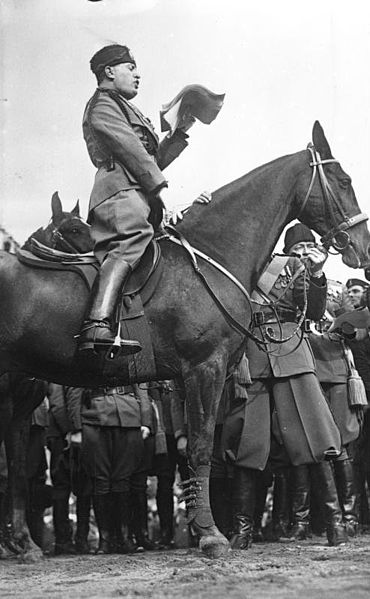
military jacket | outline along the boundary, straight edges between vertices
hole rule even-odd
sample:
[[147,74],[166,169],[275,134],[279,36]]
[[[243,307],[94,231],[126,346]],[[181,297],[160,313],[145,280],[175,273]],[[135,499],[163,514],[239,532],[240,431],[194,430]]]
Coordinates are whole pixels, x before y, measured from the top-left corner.
[[147,426],[153,433],[153,412],[150,400],[146,390],[140,389],[138,385],[133,385],[123,391],[118,391],[114,389],[102,391],[96,390],[86,390],[83,397],[83,404],[81,413],[82,425],[88,425],[127,428],[137,428],[143,426]]
[[[297,322],[305,303],[305,294],[307,298],[307,306],[306,319],[319,320],[325,312],[327,288],[325,274],[320,278],[305,277],[301,261],[295,257],[289,257],[284,267],[276,279],[267,295],[269,299],[275,301],[280,298],[279,303],[279,324],[273,311],[266,305],[253,304],[253,313],[263,313],[261,320],[265,323],[255,326],[254,332],[261,340],[265,340],[267,353],[259,348],[253,340],[248,340],[246,353],[249,360],[251,378],[287,377],[310,372],[316,372],[314,357],[306,333],[302,333],[302,329],[297,329]],[[282,334],[284,338],[292,336],[289,341],[279,344],[268,341],[266,337],[266,331],[272,332],[278,340]],[[276,257],[274,256],[266,268],[268,269]]]
[[81,430],[81,405],[83,389],[76,387],[65,386],[58,384],[50,383],[48,388],[49,410],[49,424],[47,432],[47,437],[53,437],[64,436],[69,432],[73,433]]
[[83,134],[91,160],[98,169],[90,199],[89,212],[97,206],[120,191],[131,189],[141,189],[145,194],[153,195],[168,184],[161,170],[169,165],[184,149],[188,144],[186,140],[188,136],[183,131],[177,131],[172,137],[167,137],[160,143],[151,122],[131,103],[118,94],[99,87],[86,106],[83,118]]
[[313,353],[315,358],[318,378],[321,383],[346,383],[348,375],[348,368],[344,352],[343,341],[339,335],[331,333],[316,334],[310,333],[309,338]]

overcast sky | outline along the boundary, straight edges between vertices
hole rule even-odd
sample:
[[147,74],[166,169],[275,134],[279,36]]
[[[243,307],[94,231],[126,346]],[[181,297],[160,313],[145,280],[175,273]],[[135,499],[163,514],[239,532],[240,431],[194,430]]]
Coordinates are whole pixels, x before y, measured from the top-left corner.
[[[370,148],[370,77],[370,9],[367,1],[315,0],[308,2],[293,0],[105,0],[98,2],[83,0],[1,0],[1,121],[2,143],[0,183],[0,222],[18,242],[23,242],[30,233],[50,220],[50,196],[57,189],[66,209],[70,210],[78,197],[85,218],[95,170],[89,160],[82,136],[81,121],[84,107],[95,88],[95,80],[89,69],[89,60],[94,52],[108,43],[126,43],[133,51],[142,77],[140,91],[134,102],[153,122],[159,132],[159,109],[187,84],[200,83],[217,93],[225,93],[225,103],[217,119],[209,126],[198,123],[190,130],[190,146],[166,172],[169,182],[171,207],[188,204],[204,189],[212,190],[277,157],[304,149],[311,139],[312,125],[317,118],[322,124],[335,156],[350,175],[362,210],[370,214],[369,166]],[[337,260],[330,258],[326,270],[329,276],[344,281],[350,276],[362,276],[362,272],[350,271]]]

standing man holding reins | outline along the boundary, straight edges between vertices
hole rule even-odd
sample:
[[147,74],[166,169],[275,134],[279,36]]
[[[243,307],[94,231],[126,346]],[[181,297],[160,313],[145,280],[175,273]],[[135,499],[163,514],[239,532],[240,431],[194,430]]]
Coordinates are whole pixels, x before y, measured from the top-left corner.
[[[138,94],[140,78],[134,57],[126,46],[115,44],[102,48],[91,59],[90,66],[97,79],[98,87],[86,107],[83,119],[83,134],[91,160],[98,169],[90,199],[88,221],[92,227],[91,232],[94,243],[94,252],[101,266],[93,287],[89,311],[78,342],[80,351],[89,350],[113,344],[115,335],[112,329],[114,312],[118,295],[132,270],[137,266],[154,233],[152,218],[159,224],[161,220],[163,204],[162,197],[167,182],[162,172],[188,145],[186,132],[196,120],[190,115],[186,116],[175,132],[160,143],[151,123],[130,101]],[[122,351],[127,355],[141,351],[141,345],[134,340],[121,340]]]

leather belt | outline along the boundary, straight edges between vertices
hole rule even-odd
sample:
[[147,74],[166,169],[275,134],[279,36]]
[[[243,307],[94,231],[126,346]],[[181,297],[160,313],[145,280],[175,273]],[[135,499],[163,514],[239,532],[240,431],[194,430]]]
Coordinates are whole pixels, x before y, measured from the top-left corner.
[[131,385],[121,386],[112,387],[106,386],[93,388],[88,390],[87,393],[90,398],[105,395],[124,394],[133,393],[134,391]]
[[261,326],[265,324],[281,323],[282,324],[285,322],[297,322],[297,319],[295,311],[291,310],[277,309],[275,313],[271,311],[267,312],[261,311],[254,312],[253,317],[253,324],[256,326]]

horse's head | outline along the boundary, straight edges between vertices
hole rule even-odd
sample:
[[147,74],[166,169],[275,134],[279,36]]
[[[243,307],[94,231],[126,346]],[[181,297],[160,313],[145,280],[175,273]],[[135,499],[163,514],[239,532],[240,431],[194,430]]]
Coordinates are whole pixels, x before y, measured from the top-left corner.
[[46,241],[44,243],[55,249],[69,253],[86,253],[92,250],[93,244],[90,234],[90,226],[80,218],[80,214],[78,201],[71,212],[64,212],[61,201],[57,191],[52,195],[51,207],[52,205],[52,218],[50,224],[44,229]]
[[343,262],[348,266],[354,268],[364,268],[370,264],[370,235],[366,224],[367,216],[361,213],[351,182],[351,178],[343,171],[338,161],[334,159],[320,123],[316,121],[313,128],[313,144],[308,145],[308,158],[311,170],[311,181],[305,177],[301,178],[297,193],[300,208],[297,217],[303,222],[322,236],[321,241],[326,248],[332,247],[342,254]]

